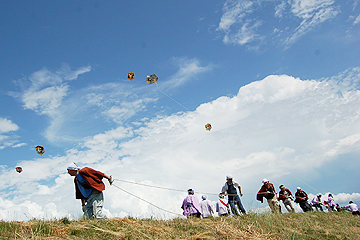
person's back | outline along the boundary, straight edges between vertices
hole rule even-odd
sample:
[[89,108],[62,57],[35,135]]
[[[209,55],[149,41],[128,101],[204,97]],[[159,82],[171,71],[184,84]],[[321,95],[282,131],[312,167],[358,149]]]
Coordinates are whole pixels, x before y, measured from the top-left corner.
[[216,204],[216,212],[218,212],[219,216],[227,216],[229,213],[228,206],[228,202],[224,197],[223,195],[219,195],[219,199],[217,203]]
[[200,206],[202,214],[203,219],[204,218],[208,218],[206,217],[212,216],[213,210],[211,206],[211,202],[205,198],[206,199],[204,199],[200,202]]
[[193,216],[200,217],[201,213],[201,210],[199,202],[197,198],[194,194],[194,191],[191,189],[189,189],[188,192],[189,195],[183,200],[183,203],[181,207],[184,211],[183,210],[183,215],[188,216]]

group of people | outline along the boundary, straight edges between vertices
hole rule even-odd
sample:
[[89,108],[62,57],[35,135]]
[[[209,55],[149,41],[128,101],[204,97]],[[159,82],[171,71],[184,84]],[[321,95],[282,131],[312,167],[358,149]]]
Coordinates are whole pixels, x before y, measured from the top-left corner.
[[[277,192],[273,184],[266,179],[263,179],[261,187],[257,194],[256,199],[262,203],[264,198],[266,199],[270,208],[272,213],[282,213],[280,202],[281,200],[289,213],[295,213],[294,202],[299,204],[301,208],[304,212],[316,210],[317,211],[324,211],[322,206],[324,206],[330,211],[340,211],[347,208],[354,215],[360,215],[357,205],[351,201],[347,205],[342,208],[337,203],[336,205],[332,194],[329,192],[327,201],[321,202],[322,194],[318,194],[308,203],[308,194],[299,187],[298,186],[294,197],[290,190],[283,185],[278,186],[281,191]],[[230,214],[231,211],[233,215],[246,214],[246,212],[240,200],[240,196],[243,196],[241,188],[239,184],[233,180],[232,175],[226,176],[226,181],[219,195],[219,198],[216,204],[216,211],[219,216],[226,216]],[[206,218],[213,215],[214,211],[211,204],[206,195],[202,195],[202,200],[200,203],[194,193],[194,189],[188,189],[188,196],[184,199],[181,207],[183,210],[183,215],[190,217],[192,216]],[[226,193],[228,200],[224,199]],[[237,192],[238,189],[239,195]]]
[[[226,216],[230,214],[230,210],[234,215],[246,214],[246,211],[241,202],[240,196],[243,196],[242,192],[241,187],[238,182],[234,181],[232,175],[226,176],[226,181],[219,195],[219,198],[216,204],[216,210],[219,216]],[[188,196],[184,199],[181,207],[183,210],[183,215],[191,217],[191,216],[200,217],[206,218],[213,215],[214,211],[209,200],[208,200],[206,195],[202,195],[202,200],[200,203],[197,198],[194,194],[194,190],[189,188],[188,192]],[[228,200],[225,199],[225,193],[228,197]],[[239,191],[240,197],[237,192],[237,191]]]
[[[110,185],[113,183],[112,177],[101,172],[88,167],[80,168],[73,162],[67,168],[68,174],[74,177],[75,191],[76,199],[80,199],[82,204],[82,208],[85,217],[90,218],[102,219],[107,217],[102,211],[103,203],[103,192],[105,189],[105,185],[102,180],[104,178],[108,180]],[[221,190],[215,209],[219,216],[228,216],[231,211],[233,215],[247,214],[241,202],[240,196],[243,196],[241,188],[238,182],[234,181],[232,175],[227,175],[226,181]],[[263,202],[263,198],[266,198],[270,208],[273,213],[281,213],[281,209],[279,201],[282,201],[288,212],[295,212],[293,205],[293,201],[294,197],[290,190],[283,185],[279,185],[280,191],[277,193],[273,184],[266,179],[263,179],[261,188],[257,194],[257,200]],[[214,210],[206,195],[202,195],[202,200],[200,203],[194,194],[194,190],[188,189],[188,196],[184,199],[181,207],[185,216],[192,216],[205,218],[214,215]],[[295,196],[295,203],[298,203],[304,212],[309,211],[313,211],[313,207],[318,211],[323,211],[321,199],[321,194],[316,195],[309,204],[308,201],[308,195],[298,186]],[[353,215],[360,215],[357,205],[351,201],[346,206],[342,208],[337,204],[336,205],[332,194],[328,194],[328,200],[324,203],[330,211],[341,211],[341,209],[349,209]],[[224,199],[227,194],[228,200]]]
[[324,206],[330,211],[340,211],[343,209],[347,209],[352,212],[353,215],[360,215],[357,205],[350,200],[349,204],[341,208],[339,204],[335,204],[335,201],[332,194],[329,192],[327,201],[322,202],[321,198],[323,194],[317,194],[309,203],[308,194],[299,187],[298,187],[294,197],[290,190],[283,185],[278,186],[280,190],[278,194],[273,184],[268,181],[267,179],[263,179],[261,188],[257,194],[257,200],[263,202],[263,198],[266,198],[272,213],[281,213],[281,207],[279,202],[282,201],[284,205],[288,212],[295,212],[293,205],[293,201],[299,204],[301,208],[304,212],[316,210],[317,211],[324,211],[322,206]]

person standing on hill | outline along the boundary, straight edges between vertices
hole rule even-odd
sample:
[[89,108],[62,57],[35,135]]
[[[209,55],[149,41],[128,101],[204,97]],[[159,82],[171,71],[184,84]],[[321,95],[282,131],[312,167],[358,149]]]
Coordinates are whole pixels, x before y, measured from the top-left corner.
[[110,177],[105,174],[101,172],[88,167],[85,167],[80,169],[75,163],[71,163],[67,168],[69,175],[73,176],[75,185],[76,199],[81,199],[82,207],[83,212],[85,217],[90,218],[102,219],[106,218],[102,211],[103,203],[104,199],[103,196],[103,192],[105,189],[105,185],[102,181],[103,178],[107,178],[111,186],[113,180],[111,176]]
[[264,196],[267,200],[267,201],[272,213],[281,213],[281,208],[276,195],[277,194],[275,189],[272,183],[268,182],[270,181],[266,179],[263,179],[262,182],[263,184],[261,188],[257,194],[257,200],[263,203],[263,200]]
[[308,196],[305,191],[301,190],[301,188],[299,187],[297,187],[297,192],[295,194],[295,202],[298,203],[304,212],[311,211],[312,211],[312,209],[308,202]]
[[283,201],[283,203],[288,212],[295,212],[295,210],[292,204],[292,200],[294,197],[289,189],[285,188],[284,184],[279,186],[280,189],[278,201]]
[[202,214],[203,219],[204,218],[208,218],[206,217],[212,216],[213,212],[214,213],[213,209],[211,205],[211,202],[208,200],[206,195],[202,195],[202,201],[200,202],[200,206]]
[[241,189],[241,186],[235,181],[233,181],[233,177],[231,175],[227,175],[229,176],[226,176],[226,180],[227,180],[225,184],[222,188],[221,193],[223,196],[226,192],[228,195],[228,199],[231,209],[232,213],[236,215],[239,215],[238,210],[237,212],[236,206],[238,207],[239,211],[240,211],[244,214],[246,214],[246,212],[242,204],[239,196],[237,192],[237,188],[239,191],[240,196],[243,196]]
[[200,205],[198,199],[194,194],[194,190],[192,189],[188,189],[188,195],[183,201],[183,203],[181,207],[184,211],[183,210],[183,215],[189,217],[196,216],[194,217],[200,218],[201,214],[202,214]]

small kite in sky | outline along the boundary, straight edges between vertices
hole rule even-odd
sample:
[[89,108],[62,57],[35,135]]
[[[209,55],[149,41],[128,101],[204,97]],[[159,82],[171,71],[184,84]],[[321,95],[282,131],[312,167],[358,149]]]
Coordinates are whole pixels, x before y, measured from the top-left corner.
[[15,168],[16,172],[21,173],[22,171],[22,167],[19,166]]
[[134,78],[134,72],[129,72],[128,74],[128,78],[131,82]]
[[158,77],[154,74],[153,74],[149,76],[148,75],[145,81],[146,82],[149,84],[151,84],[158,81]]
[[208,123],[205,125],[205,129],[209,131],[213,128],[212,127],[210,123]]
[[42,146],[36,146],[35,148],[38,154],[43,155],[45,152],[44,147]]

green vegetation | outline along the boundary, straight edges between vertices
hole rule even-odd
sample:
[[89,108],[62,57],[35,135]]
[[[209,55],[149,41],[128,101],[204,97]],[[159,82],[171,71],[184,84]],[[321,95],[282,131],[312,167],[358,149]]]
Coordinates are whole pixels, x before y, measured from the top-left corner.
[[346,212],[338,212],[329,213],[315,212],[313,213],[277,214],[267,214],[263,215],[253,214],[237,217],[229,217],[202,219],[187,219],[159,220],[151,219],[115,218],[104,220],[85,220],[71,221],[66,218],[49,221],[34,220],[26,222],[8,222],[0,221],[0,239],[84,239],[93,240],[104,239],[108,240],[115,239],[207,239],[314,239],[360,239],[360,217],[352,215]]

